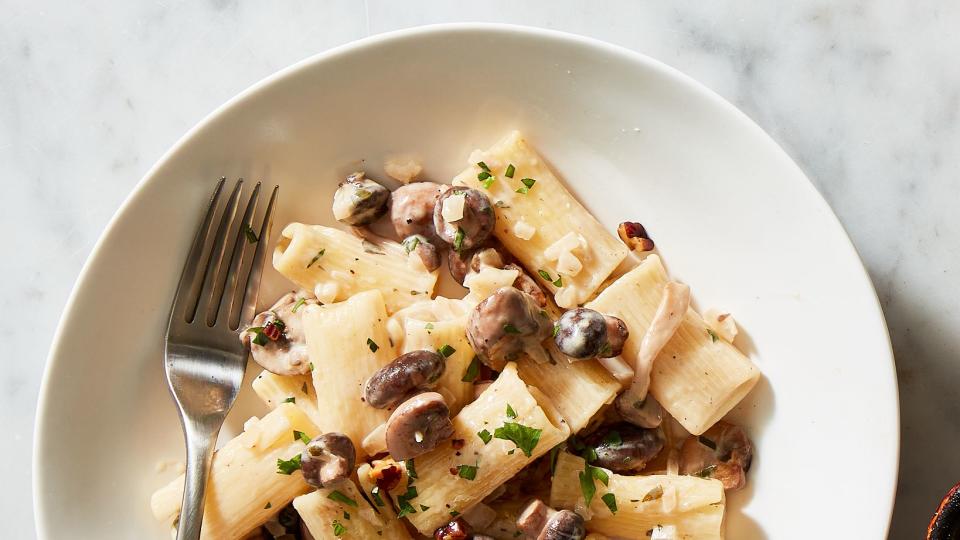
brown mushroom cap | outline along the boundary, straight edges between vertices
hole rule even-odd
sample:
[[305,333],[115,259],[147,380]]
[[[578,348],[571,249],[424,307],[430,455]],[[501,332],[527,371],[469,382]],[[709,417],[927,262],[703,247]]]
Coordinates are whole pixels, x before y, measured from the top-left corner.
[[372,180],[364,178],[364,172],[355,172],[339,185],[333,199],[333,210],[335,218],[339,221],[351,225],[367,225],[385,214],[390,196],[390,191],[380,184]]
[[318,488],[322,488],[351,475],[354,469],[356,456],[355,448],[350,438],[341,433],[333,432],[320,435],[309,442],[301,453],[301,468],[304,479],[308,484]]
[[[482,245],[488,239],[496,224],[496,216],[489,198],[481,191],[470,188],[454,187],[440,196],[434,209],[434,225],[439,237],[459,251],[469,250]],[[464,195],[463,217],[455,222],[447,222],[442,215],[444,201],[451,197]]]
[[408,254],[412,252],[416,254],[427,271],[433,271],[440,267],[441,263],[441,257],[439,249],[423,235],[414,235],[406,237],[402,242]]
[[442,395],[435,392],[427,392],[415,396],[405,401],[396,408],[387,421],[385,437],[388,451],[395,461],[401,461],[414,458],[435,448],[440,442],[453,436],[453,426],[449,416],[450,411]]
[[402,400],[416,389],[428,389],[434,387],[445,370],[445,360],[443,356],[433,351],[425,350],[418,350],[405,353],[375,372],[366,382],[364,386],[364,398],[367,404],[380,409],[389,408]]
[[624,321],[616,317],[608,315],[604,315],[606,327],[606,338],[607,346],[601,349],[600,357],[606,358],[610,358],[618,356],[622,353],[625,342],[629,335],[629,331]]
[[[319,304],[312,294],[301,291],[288,293],[283,296],[270,308],[254,317],[250,327],[244,328],[240,334],[240,341],[250,349],[253,360],[270,372],[280,375],[297,375],[309,373],[309,362],[302,320],[302,315],[306,306]],[[253,329],[265,328],[279,320],[284,328],[277,339],[261,338],[261,345],[255,342],[257,334]]]
[[390,198],[390,218],[396,232],[401,239],[413,235],[421,235],[425,237],[434,245],[438,247],[443,244],[434,226],[434,210],[439,196],[451,187],[431,182],[415,182],[400,187],[393,191]]
[[593,464],[610,470],[616,473],[637,473],[644,469],[647,463],[654,459],[663,449],[665,439],[661,430],[641,428],[625,422],[619,422],[605,427],[591,434],[584,442],[595,450],[597,457]]
[[548,316],[537,304],[531,296],[513,287],[502,287],[478,304],[471,313],[467,325],[467,338],[475,352],[486,365],[495,370],[502,370],[507,361],[513,360],[526,349],[541,347],[541,342],[551,335],[553,326]]
[[690,437],[685,441],[681,450],[680,463],[680,473],[718,479],[723,483],[725,490],[738,490],[746,485],[746,472],[750,470],[753,454],[752,443],[742,428],[724,421],[720,421],[700,436]]
[[554,336],[554,340],[559,350],[564,354],[573,358],[582,359],[597,357],[603,349],[606,342],[607,325],[604,316],[599,312],[586,308],[576,308],[564,312],[557,322],[557,331]]
[[537,538],[537,540],[583,540],[586,535],[585,521],[580,515],[573,511],[569,510],[560,510],[551,516]]
[[512,285],[519,290],[531,296],[540,308],[545,308],[547,304],[547,297],[541,286],[521,267],[516,264],[510,263],[503,266],[504,269],[518,270],[518,276]]

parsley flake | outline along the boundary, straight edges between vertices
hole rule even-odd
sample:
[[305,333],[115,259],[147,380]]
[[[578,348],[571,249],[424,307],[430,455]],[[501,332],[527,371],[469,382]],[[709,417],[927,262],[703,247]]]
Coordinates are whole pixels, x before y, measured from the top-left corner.
[[297,430],[293,430],[293,437],[294,441],[300,440],[305,444],[310,444],[311,438],[305,433]]
[[510,164],[509,164],[504,174],[505,176],[509,178],[513,178],[515,173],[515,167],[512,163]]
[[494,432],[494,437],[499,439],[512,441],[516,446],[522,450],[525,456],[532,457],[532,451],[538,443],[542,433],[542,429],[533,428],[514,422],[504,422],[503,426],[498,428]]
[[488,430],[485,429],[477,433],[478,437],[483,441],[485,445],[489,443],[492,439],[493,437]]
[[457,466],[458,476],[467,480],[475,480],[478,469],[478,466],[473,466],[462,464]]
[[[405,467],[407,471],[408,477],[412,479],[417,479],[418,477],[415,467],[414,459],[409,459],[404,462]],[[414,495],[416,492],[414,490]]]
[[510,404],[507,404],[506,410],[506,414],[508,418],[514,419],[517,418],[517,414]]
[[301,469],[301,455],[297,454],[289,460],[277,459],[277,474],[291,475],[295,471]]
[[347,530],[342,524],[339,520],[333,520],[332,525],[334,537],[339,537],[343,535]]
[[479,374],[480,368],[480,362],[478,357],[474,356],[471,361],[466,370],[462,378],[461,377],[461,382],[474,382],[477,378]]
[[444,344],[443,346],[439,348],[437,352],[445,358],[449,357],[456,352],[456,349],[448,344]]
[[596,492],[596,488],[592,474],[587,470],[579,472],[578,474],[581,491],[584,497],[586,506],[589,506]]
[[616,514],[618,510],[617,505],[616,498],[613,493],[605,493],[601,498],[601,499],[612,513]]
[[358,503],[353,499],[344,494],[338,490],[334,490],[329,494],[327,498],[336,502],[349,505],[349,506],[358,507]]
[[268,509],[272,508],[272,503],[268,501],[264,507],[263,509]]
[[519,329],[517,329],[514,325],[510,323],[507,323],[503,325],[503,329],[505,333],[510,334],[519,334],[521,333]]
[[249,224],[243,224],[243,231],[247,239],[248,243],[256,243],[260,240],[252,228],[251,228]]
[[465,236],[465,233],[462,228],[458,227],[457,231],[455,235],[453,246],[455,251],[460,252],[462,248],[463,241]]
[[296,399],[295,397],[288,397],[282,402],[285,403],[294,403],[295,405]]
[[375,353],[379,348],[379,347],[376,342],[374,342],[371,338],[367,338],[366,343],[372,352]]
[[291,311],[292,313],[296,313],[299,308],[305,304],[306,300],[305,298],[299,298],[298,300],[293,307]]
[[706,329],[707,334],[709,335],[712,341],[713,342],[717,342],[719,338],[719,337],[713,330],[708,328],[709,329]]
[[[323,256],[325,252],[325,248],[320,250],[317,253],[309,263],[306,267],[308,269],[319,260],[321,256]],[[319,268],[323,269],[323,267],[318,265],[318,269]]]
[[371,495],[373,499],[377,506],[381,507],[386,506],[380,494],[380,490],[379,486],[374,486],[371,490]]

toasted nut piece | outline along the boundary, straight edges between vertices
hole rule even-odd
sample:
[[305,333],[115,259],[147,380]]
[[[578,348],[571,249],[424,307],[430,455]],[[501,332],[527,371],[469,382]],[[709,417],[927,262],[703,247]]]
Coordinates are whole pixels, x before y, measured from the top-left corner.
[[653,240],[649,238],[648,234],[642,224],[635,222],[622,222],[618,227],[617,231],[620,238],[630,249],[643,252],[652,251],[655,247]]

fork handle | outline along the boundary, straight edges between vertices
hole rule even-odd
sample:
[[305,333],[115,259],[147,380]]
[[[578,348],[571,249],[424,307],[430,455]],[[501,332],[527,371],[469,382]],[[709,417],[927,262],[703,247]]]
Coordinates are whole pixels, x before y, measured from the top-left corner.
[[211,467],[215,446],[219,431],[219,424],[214,428],[184,422],[184,428],[187,455],[183,496],[177,536],[177,540],[196,540],[200,537],[208,475]]

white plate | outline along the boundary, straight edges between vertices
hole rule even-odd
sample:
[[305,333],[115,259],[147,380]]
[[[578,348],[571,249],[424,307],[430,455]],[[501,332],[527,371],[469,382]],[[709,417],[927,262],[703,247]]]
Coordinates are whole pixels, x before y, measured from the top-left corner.
[[[116,215],[88,261],[66,310],[51,352],[40,401],[35,449],[35,500],[41,538],[170,538],[149,514],[149,495],[174,474],[156,472],[156,462],[181,459],[181,430],[164,382],[161,346],[170,300],[205,198],[219,175],[281,183],[280,208],[275,234],[287,220],[331,223],[330,195],[338,179],[359,166],[378,178],[385,155],[412,151],[424,161],[428,178],[446,182],[465,165],[470,150],[491,144],[509,129],[520,128],[592,211],[611,229],[621,220],[640,220],[651,232],[671,273],[692,286],[697,306],[730,309],[744,330],[737,342],[758,364],[766,376],[734,414],[754,436],[758,448],[748,490],[730,496],[728,538],[882,538],[886,534],[896,481],[898,445],[897,387],[887,332],[871,283],[839,222],[796,165],[747,117],[698,83],[652,59],[604,43],[559,33],[509,26],[447,24],[373,37],[317,56],[268,78],[222,107],[181,140],[145,178]],[[223,436],[232,435],[245,417],[263,411],[248,390],[235,408]],[[289,285],[271,268],[261,297],[269,300]]]

